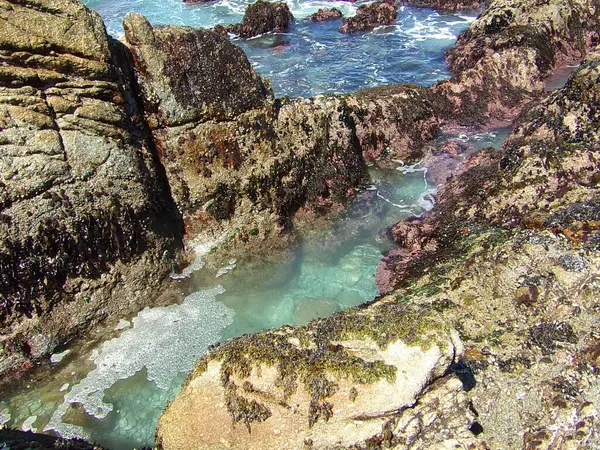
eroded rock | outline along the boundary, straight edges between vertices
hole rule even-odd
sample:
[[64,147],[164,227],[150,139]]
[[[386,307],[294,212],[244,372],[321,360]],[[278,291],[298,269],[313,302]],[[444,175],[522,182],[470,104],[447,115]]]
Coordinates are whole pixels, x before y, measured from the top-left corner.
[[273,2],[258,0],[247,7],[241,23],[233,25],[227,27],[227,31],[237,34],[244,38],[248,38],[271,32],[284,32],[288,30],[293,22],[294,18],[286,2]]
[[389,301],[373,305],[312,322],[308,326],[296,329],[288,327],[239,338],[220,346],[199,363],[180,394],[161,417],[157,432],[157,443],[165,449],[182,448],[213,448],[225,442],[235,448],[301,448],[308,441],[316,448],[358,445],[383,432],[390,412],[412,407],[416,400],[432,381],[443,374],[461,353],[462,346],[454,331],[425,310]]
[[533,3],[525,1],[511,2],[496,1],[488,4],[478,19],[472,23],[468,29],[460,35],[455,46],[447,53],[447,61],[450,69],[455,76],[436,85],[432,89],[446,99],[440,111],[440,116],[455,124],[467,126],[506,123],[515,118],[526,103],[545,94],[543,81],[551,69],[582,60],[591,44],[597,40],[598,24],[593,3],[589,1],[573,3],[566,2]]
[[321,8],[315,13],[309,16],[309,19],[314,22],[321,22],[325,21],[338,19],[343,16],[342,12],[336,8]]
[[29,359],[42,357],[74,335],[88,329],[108,315],[136,309],[147,302],[175,262],[180,243],[182,226],[164,179],[157,168],[153,146],[142,122],[133,88],[128,53],[121,44],[108,37],[100,17],[76,1],[0,2],[0,60],[0,298],[0,373],[19,364],[30,365]]
[[344,19],[343,23],[339,30],[342,33],[354,33],[354,32],[371,30],[379,26],[388,25],[394,25],[396,22],[398,9],[394,1],[390,0],[385,0],[362,5],[357,10],[355,16],[350,18]]

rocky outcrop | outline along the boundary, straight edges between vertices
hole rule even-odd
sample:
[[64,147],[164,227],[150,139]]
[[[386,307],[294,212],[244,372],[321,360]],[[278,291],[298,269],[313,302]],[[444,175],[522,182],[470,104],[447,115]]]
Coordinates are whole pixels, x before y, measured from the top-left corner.
[[458,0],[403,0],[399,3],[417,7],[430,8],[441,11],[453,12],[460,11],[476,10],[482,6],[482,2],[479,0],[464,0],[466,1]]
[[256,1],[247,7],[241,23],[228,26],[227,31],[238,35],[244,38],[248,38],[264,34],[270,32],[284,32],[288,30],[293,22],[294,18],[286,2],[271,2],[260,0]]
[[350,18],[344,19],[343,23],[339,30],[342,33],[352,33],[362,31],[371,30],[379,26],[388,25],[395,25],[397,18],[398,8],[393,0],[385,0],[362,5],[357,10],[355,16]]
[[100,17],[78,2],[69,0],[12,2],[2,0],[0,6],[0,180],[0,373],[12,368],[31,365],[31,361],[52,351],[54,347],[111,315],[124,313],[146,304],[174,263],[180,245],[182,226],[138,109],[127,53],[122,45],[108,37]]
[[338,19],[343,16],[342,12],[336,8],[321,8],[315,13],[309,16],[309,20],[316,22],[321,22]]
[[[232,340],[213,350],[197,364],[181,393],[160,418],[156,441],[161,448],[277,448],[281,447],[334,448],[551,448],[591,448],[600,445],[596,432],[600,418],[598,335],[597,331],[600,264],[597,249],[598,158],[600,119],[598,115],[600,60],[577,70],[565,87],[523,113],[502,154],[489,150],[472,156],[459,174],[451,178],[441,192],[436,212],[427,217],[394,226],[393,235],[406,253],[401,268],[404,274],[391,293],[369,304],[298,328],[286,327]],[[446,355],[422,372],[424,355],[432,349]],[[454,337],[453,329],[458,330],[462,344]],[[412,361],[403,359],[409,348]]]
[[125,20],[126,38],[134,57],[145,103],[144,110],[176,201],[185,217],[189,236],[224,237],[227,246],[264,247],[265,241],[279,236],[281,230],[290,229],[293,216],[303,206],[317,210],[328,210],[331,205],[344,203],[365,177],[364,159],[389,156],[411,159],[421,156],[420,147],[423,141],[432,137],[439,124],[433,116],[435,100],[424,89],[410,85],[362,91],[355,96],[331,97],[275,101],[266,81],[255,73],[240,49],[213,32],[182,27],[162,27],[154,30],[142,16],[132,15]]
[[373,306],[339,314],[296,329],[289,327],[240,338],[220,346],[199,363],[180,394],[161,417],[157,432],[157,443],[162,449],[213,448],[223,445],[239,448],[259,449],[282,448],[329,448],[368,444],[374,435],[383,432],[391,412],[413,407],[417,399],[432,382],[446,372],[463,349],[455,332],[426,311],[393,301],[383,301]]
[[488,4],[478,19],[459,37],[455,46],[448,52],[447,61],[454,77],[437,84],[432,89],[446,99],[440,110],[440,116],[457,125],[478,125],[506,123],[515,118],[525,103],[544,95],[543,80],[553,68],[575,61],[581,61],[590,45],[598,39],[598,21],[593,2],[566,2],[554,1],[542,3],[523,1],[511,2],[495,1]]

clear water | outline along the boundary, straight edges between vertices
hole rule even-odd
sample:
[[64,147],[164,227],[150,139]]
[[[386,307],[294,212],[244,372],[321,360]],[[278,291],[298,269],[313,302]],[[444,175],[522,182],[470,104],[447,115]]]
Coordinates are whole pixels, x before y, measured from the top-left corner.
[[123,330],[115,330],[113,339],[85,349],[75,349],[53,368],[41,384],[32,384],[13,396],[0,400],[0,420],[12,426],[92,439],[114,450],[129,449],[152,443],[158,417],[168,402],[176,395],[186,374],[210,344],[246,333],[288,324],[301,325],[318,316],[327,316],[335,312],[373,299],[378,293],[374,279],[374,274],[383,252],[392,247],[384,230],[395,222],[432,208],[434,191],[427,181],[425,168],[411,167],[398,170],[371,168],[371,184],[359,194],[346,213],[330,227],[303,237],[298,245],[280,260],[249,267],[231,262],[227,272],[204,269],[193,273],[189,282],[196,290],[180,304],[144,310],[129,322],[122,322]]
[[[323,23],[313,23],[305,18],[323,7],[337,7],[347,16],[353,16],[359,3],[354,3],[320,0],[295,0],[287,2],[296,20],[292,29],[287,33],[273,33],[247,40],[233,39],[245,51],[256,70],[270,80],[276,96],[307,97],[323,93],[350,93],[362,88],[392,83],[409,82],[427,86],[449,76],[444,63],[443,50],[453,45],[456,38],[475,18],[476,13],[462,14],[438,13],[429,9],[401,7],[396,25],[377,29],[373,31],[348,35],[337,32],[342,19]],[[194,5],[184,4],[182,0],[84,0],[87,6],[99,12],[105,20],[108,32],[117,38],[123,35],[121,20],[130,12],[142,13],[154,24],[171,24],[204,27],[241,22],[248,0],[227,0]]]

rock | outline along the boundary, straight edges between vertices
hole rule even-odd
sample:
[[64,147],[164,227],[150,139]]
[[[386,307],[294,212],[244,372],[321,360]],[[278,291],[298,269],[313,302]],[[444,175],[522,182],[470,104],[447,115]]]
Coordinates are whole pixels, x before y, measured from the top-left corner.
[[335,8],[321,8],[315,13],[309,16],[309,19],[314,22],[321,22],[330,20],[334,20],[342,17],[343,15],[339,9]]
[[0,4],[0,59],[0,260],[0,373],[19,365],[26,367],[75,335],[89,329],[108,315],[139,308],[147,303],[175,262],[181,244],[182,224],[168,192],[168,186],[156,163],[156,156],[137,103],[128,53],[121,44],[109,37],[99,16],[76,1],[14,3],[2,0]]
[[[230,250],[240,246],[256,251],[277,245],[281,232],[291,230],[293,218],[299,210],[307,218],[309,211],[329,211],[345,203],[365,177],[364,158],[396,157],[411,160],[421,156],[420,145],[436,133],[438,122],[433,115],[435,99],[425,89],[408,85],[360,91],[356,96],[320,97],[314,99],[274,100],[267,84],[253,70],[240,49],[215,33],[183,27],[163,27],[154,30],[142,16],[131,15],[125,20],[126,38],[134,55],[147,118],[176,202],[184,215],[188,237],[224,237]],[[165,67],[169,67],[175,79],[192,80],[197,76],[191,95],[167,76]],[[226,69],[207,70],[212,65]],[[222,93],[212,98],[208,93]]]
[[425,8],[430,8],[441,11],[446,11],[450,12],[461,11],[475,10],[481,7],[482,3],[480,0],[464,0],[466,1],[458,0],[402,0],[401,4]]
[[356,15],[350,18],[344,19],[343,23],[339,30],[342,33],[353,33],[359,31],[371,30],[379,26],[388,25],[393,25],[396,23],[398,8],[393,0],[385,0],[362,5],[357,10]]
[[545,92],[543,80],[553,68],[581,61],[591,43],[597,38],[598,20],[592,11],[592,2],[575,3],[553,2],[541,4],[524,1],[508,2],[500,0],[488,4],[480,16],[459,37],[456,44],[447,54],[447,61],[450,69],[455,76],[434,86],[432,90],[447,100],[440,102],[440,117],[459,125],[508,124],[527,102],[541,97]]
[[227,27],[227,31],[237,34],[244,38],[248,38],[271,32],[283,32],[288,31],[294,19],[286,2],[270,2],[262,0],[258,0],[251,4],[247,7],[241,23]]
[[124,20],[125,37],[134,54],[147,111],[153,111],[147,117],[151,128],[184,125],[191,122],[212,120],[221,121],[230,120],[243,113],[266,106],[271,100],[272,95],[262,79],[252,68],[243,51],[228,40],[209,30],[170,26],[154,29],[142,15],[130,14]]
[[102,450],[105,448],[80,439],[63,439],[52,436],[30,432],[27,432],[2,428],[0,431],[0,441],[8,448],[32,448],[42,450],[51,450],[55,449],[72,450]]
[[330,448],[337,446],[366,445],[367,441],[384,432],[390,411],[399,411],[413,406],[416,400],[432,381],[444,373],[463,349],[455,332],[426,311],[390,302],[380,303],[316,321],[303,328],[286,327],[236,339],[217,348],[199,363],[180,394],[161,416],[157,430],[157,445],[165,449],[184,448],[214,448],[225,442],[232,448],[302,448],[308,441],[316,448]]

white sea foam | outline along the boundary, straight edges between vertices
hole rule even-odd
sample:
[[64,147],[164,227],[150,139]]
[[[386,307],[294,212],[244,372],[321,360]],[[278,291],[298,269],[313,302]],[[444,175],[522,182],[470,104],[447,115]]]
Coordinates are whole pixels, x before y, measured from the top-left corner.
[[81,404],[87,413],[98,418],[105,418],[112,410],[114,405],[103,402],[104,392],[119,380],[129,378],[144,367],[147,371],[147,378],[159,388],[166,390],[177,375],[191,370],[196,360],[206,352],[209,346],[219,340],[222,332],[233,320],[234,312],[216,300],[216,296],[225,292],[221,285],[214,288],[192,293],[179,305],[144,309],[133,320],[133,327],[123,332],[119,337],[104,343],[100,353],[94,360],[96,367],[78,384],[74,386],[64,397],[64,401],[55,411],[44,431],[54,430],[64,437],[87,437],[83,429],[74,425],[62,422],[62,417],[73,403]]
[[183,269],[181,273],[172,272],[170,276],[174,279],[184,279],[189,277],[193,273],[201,269],[205,266],[205,262],[203,261],[203,257],[207,254],[220,243],[223,241],[223,237],[222,237],[214,241],[197,244],[193,246],[193,250],[195,254],[195,258],[192,263]]
[[29,416],[23,423],[21,427],[21,430],[26,432],[28,431],[37,432],[37,428],[33,427],[34,424],[37,419],[37,416],[33,415],[34,416]]
[[3,425],[9,422],[10,421],[12,416],[11,415],[10,411],[7,410],[9,409],[2,409],[4,410],[0,410],[0,425]]

